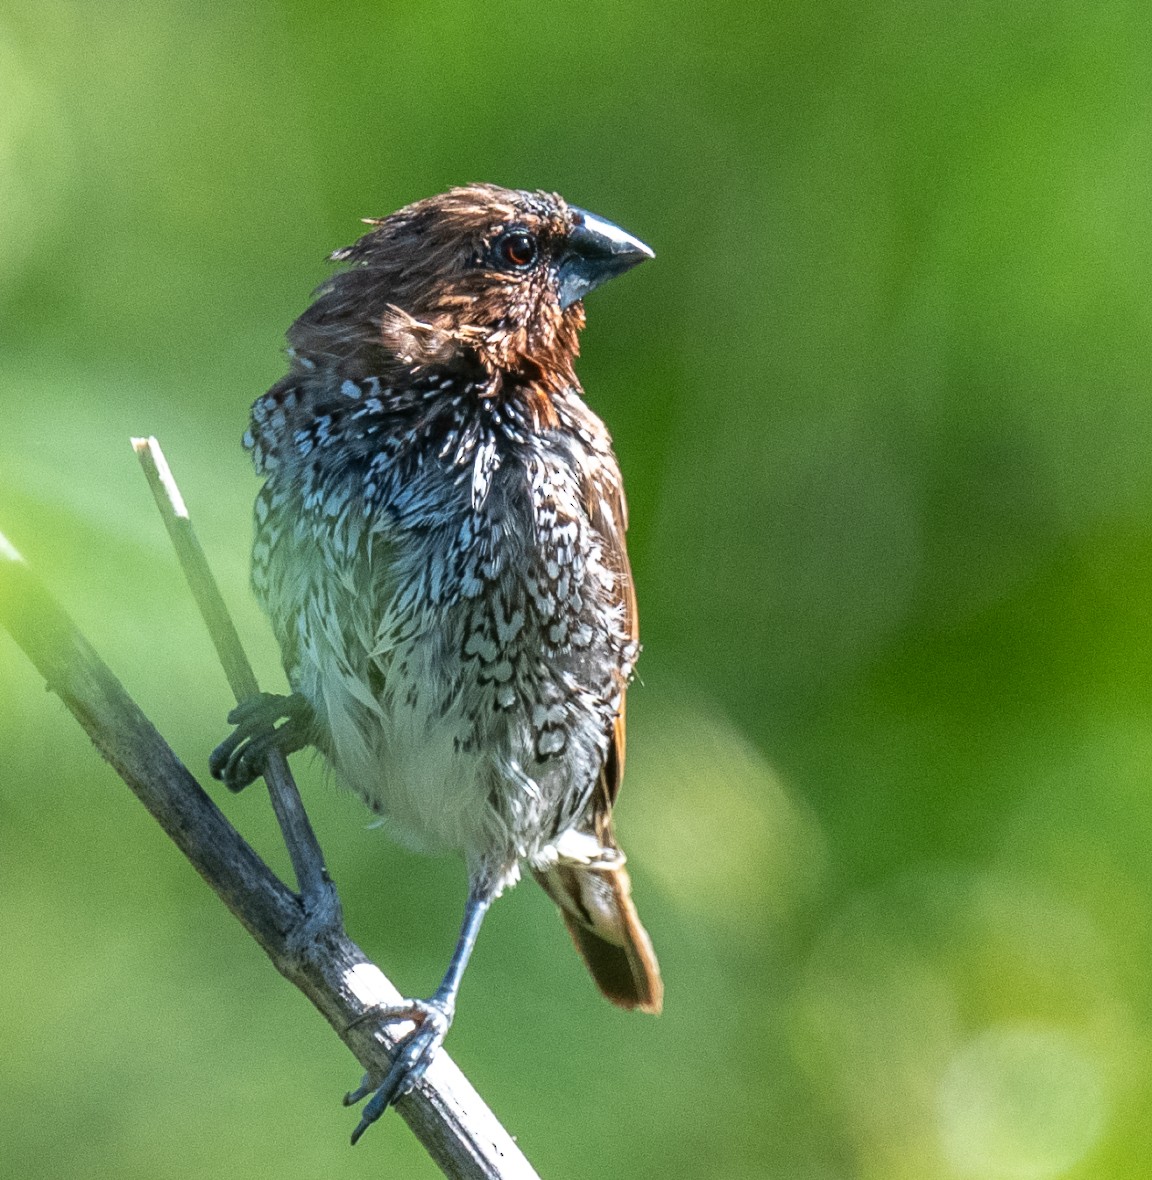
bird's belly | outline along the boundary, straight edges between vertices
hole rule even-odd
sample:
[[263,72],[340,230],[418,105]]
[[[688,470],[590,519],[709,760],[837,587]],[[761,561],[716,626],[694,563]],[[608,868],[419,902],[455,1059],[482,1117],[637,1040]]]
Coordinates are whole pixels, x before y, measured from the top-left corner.
[[485,678],[483,664],[460,656],[460,628],[445,620],[388,652],[379,678],[384,690],[366,698],[361,677],[352,682],[343,673],[347,657],[314,663],[315,675],[303,689],[328,725],[327,755],[342,782],[361,796],[397,840],[416,850],[461,852],[472,868],[512,879],[518,861],[538,859],[572,818],[599,771],[608,724],[603,710],[572,711],[563,748],[541,755],[540,706],[523,693],[509,706],[500,705],[499,686]]
[[414,703],[394,703],[368,747],[368,763],[357,770],[340,758],[338,766],[343,776],[381,818],[389,831],[402,843],[420,852],[457,851],[469,855],[473,849],[488,846],[488,767],[485,758],[464,747],[468,724],[459,714],[442,715],[432,702],[422,698]]

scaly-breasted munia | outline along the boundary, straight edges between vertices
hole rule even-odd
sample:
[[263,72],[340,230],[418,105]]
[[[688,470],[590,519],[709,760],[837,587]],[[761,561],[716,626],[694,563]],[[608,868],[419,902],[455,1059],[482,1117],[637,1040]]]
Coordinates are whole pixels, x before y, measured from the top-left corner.
[[293,694],[241,706],[237,731],[213,754],[213,771],[236,788],[256,777],[269,744],[288,750],[313,744],[401,842],[419,849],[458,851],[466,862],[470,887],[463,929],[444,983],[430,1000],[414,1000],[382,1017],[417,1021],[353,1137],[416,1084],[451,1023],[461,976],[487,906],[528,867],[556,903],[595,980],[608,998],[625,1007],[659,1012],[663,985],[649,939],[637,916],[611,819],[624,765],[624,696],[638,653],[637,612],[625,543],[626,507],[609,433],[585,403],[574,369],[586,293],[653,254],[635,237],[551,194],[472,184],[413,204],[379,221],[355,244],[332,255],[348,267],[330,278],[289,332],[291,370],[255,404],[245,442],[265,483],[256,500],[252,583],[279,640]]

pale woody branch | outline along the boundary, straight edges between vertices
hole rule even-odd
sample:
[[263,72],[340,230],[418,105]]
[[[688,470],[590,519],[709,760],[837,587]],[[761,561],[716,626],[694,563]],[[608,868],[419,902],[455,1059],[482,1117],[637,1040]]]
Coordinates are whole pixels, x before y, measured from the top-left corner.
[[[346,934],[320,852],[287,769],[271,790],[303,893],[322,898],[330,891],[332,904],[317,911],[276,877],[207,795],[12,546],[0,534],[0,620],[89,735],[94,744],[270,958],[277,970],[307,996],[369,1073],[378,1078],[386,1071],[390,1051],[409,1026],[380,1028],[371,1015],[376,1007],[400,1002],[401,995]],[[415,1092],[400,1102],[397,1109],[445,1175],[463,1180],[531,1180],[537,1176],[512,1139],[444,1051],[440,1052]],[[186,543],[177,542],[183,564],[197,555],[211,587],[196,590],[202,611],[216,590],[185,513],[176,528]],[[236,639],[233,652],[224,661],[234,688],[239,694],[256,685]],[[180,494],[161,493],[176,514]],[[219,644],[220,628],[210,620],[214,640]],[[225,628],[233,627],[219,602]]]

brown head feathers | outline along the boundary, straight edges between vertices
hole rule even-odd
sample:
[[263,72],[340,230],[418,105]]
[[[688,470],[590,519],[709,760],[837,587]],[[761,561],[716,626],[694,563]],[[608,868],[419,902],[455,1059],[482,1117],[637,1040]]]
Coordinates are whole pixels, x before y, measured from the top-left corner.
[[576,383],[572,366],[585,316],[580,302],[562,308],[556,268],[578,217],[558,194],[511,190],[488,184],[473,184],[419,201],[381,219],[367,219],[372,229],[352,245],[333,253],[332,260],[350,264],[321,287],[313,304],[290,329],[289,342],[300,355],[341,360],[343,366],[383,374],[402,369],[410,372],[432,367],[479,371],[495,394],[509,378],[545,393]]

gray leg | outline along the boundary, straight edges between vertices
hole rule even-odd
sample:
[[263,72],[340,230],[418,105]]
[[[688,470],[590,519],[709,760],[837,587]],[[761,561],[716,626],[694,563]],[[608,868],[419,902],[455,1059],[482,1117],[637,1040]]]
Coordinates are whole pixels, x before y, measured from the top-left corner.
[[367,1075],[358,1088],[345,1097],[345,1105],[351,1105],[360,1101],[375,1089],[375,1093],[363,1110],[361,1120],[350,1139],[354,1145],[368,1128],[399,1098],[409,1093],[418,1084],[443,1041],[453,1020],[458,990],[485,914],[491,903],[491,898],[471,892],[466,905],[464,921],[450,965],[437,992],[429,1000],[407,1000],[398,1005],[380,1010],[376,1015],[383,1023],[402,1020],[414,1020],[418,1026],[398,1045],[387,1075],[377,1087]]

